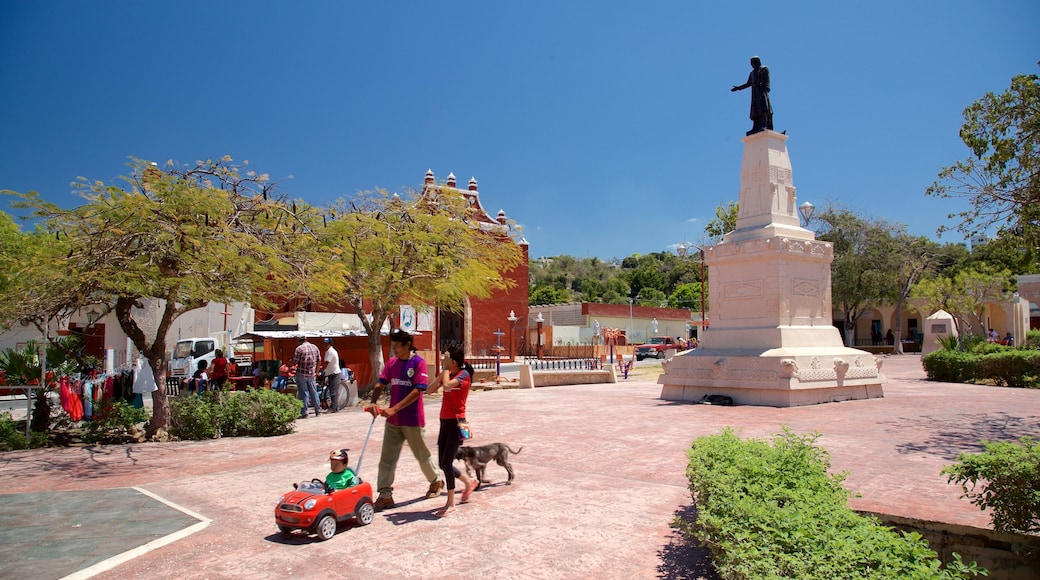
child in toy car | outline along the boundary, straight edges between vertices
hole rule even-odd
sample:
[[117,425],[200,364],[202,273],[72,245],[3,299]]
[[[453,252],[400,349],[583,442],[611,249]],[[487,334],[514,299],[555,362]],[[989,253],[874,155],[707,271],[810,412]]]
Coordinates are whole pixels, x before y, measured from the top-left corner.
[[309,482],[294,484],[294,490],[282,496],[275,509],[276,522],[280,531],[289,533],[297,529],[315,533],[322,540],[330,539],[336,532],[338,522],[353,518],[361,525],[368,525],[374,518],[371,484],[361,481],[354,471],[347,466],[348,458],[347,449],[341,449],[330,453],[330,472],[324,481],[315,478]]
[[326,477],[325,484],[335,489],[344,489],[357,484],[357,475],[347,466],[348,460],[348,449],[341,449],[330,453],[330,467],[331,471]]

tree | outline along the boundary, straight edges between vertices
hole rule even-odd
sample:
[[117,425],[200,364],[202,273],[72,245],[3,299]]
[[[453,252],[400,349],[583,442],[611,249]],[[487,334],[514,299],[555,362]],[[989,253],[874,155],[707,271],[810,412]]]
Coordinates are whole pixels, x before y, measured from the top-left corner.
[[1010,87],[1001,94],[989,93],[965,109],[960,136],[972,153],[968,158],[942,170],[936,182],[925,191],[927,195],[943,197],[963,197],[969,200],[971,209],[948,216],[961,218],[957,229],[967,234],[984,231],[991,226],[998,225],[998,237],[1019,239],[1023,251],[1035,254],[1040,243],[1040,131],[1040,78],[1035,74],[1021,74],[1012,78]]
[[[904,225],[896,225],[891,240],[891,249],[887,254],[895,288],[895,323],[894,332],[897,337],[903,336],[902,322],[904,305],[916,285],[933,266],[939,245],[925,237],[908,235]],[[902,340],[895,340],[893,354],[903,354]]]
[[655,288],[644,287],[636,297],[636,303],[642,306],[655,307],[663,307],[667,302],[667,297],[663,291]]
[[570,294],[567,290],[551,286],[543,285],[535,288],[529,293],[529,304],[538,305],[562,304],[571,302]]
[[[164,383],[167,369],[166,336],[177,316],[211,302],[249,301],[254,304],[266,302],[265,290],[285,285],[299,253],[288,249],[298,234],[294,212],[272,196],[273,186],[266,175],[244,174],[229,156],[176,168],[171,161],[163,167],[138,159],[131,160],[132,173],[115,186],[81,178],[77,184],[86,203],[68,210],[42,200],[35,191],[19,195],[15,207],[32,210],[49,242],[38,248],[38,257],[15,268],[17,280],[0,301],[17,305],[0,311],[5,322],[39,315],[50,316],[98,304],[114,312],[120,326],[146,360],[160,388]],[[153,415],[146,432],[153,437],[169,425],[170,408],[163,387],[153,393]]]
[[706,226],[704,231],[708,238],[707,243],[711,245],[719,243],[725,234],[736,229],[736,224],[739,211],[739,202],[731,201],[724,206],[720,205],[715,209],[715,216]]
[[317,238],[318,258],[308,266],[308,294],[321,303],[348,304],[358,314],[369,313],[360,317],[368,338],[369,356],[375,381],[383,367],[380,329],[399,304],[428,305],[456,312],[462,310],[468,297],[487,298],[493,290],[510,288],[512,282],[502,275],[519,265],[522,259],[520,248],[510,237],[504,226],[492,226],[479,222],[463,196],[433,189],[420,192],[408,192],[404,197],[381,190],[359,194],[354,200],[337,202],[330,210]]
[[701,293],[702,287],[700,282],[695,283],[687,283],[677,286],[668,299],[668,307],[695,310],[699,310],[701,306]]
[[876,304],[895,302],[897,291],[895,281],[891,274],[888,258],[891,250],[891,237],[888,224],[862,219],[849,210],[828,208],[818,218],[822,226],[819,239],[831,242],[834,248],[834,256],[832,264],[832,301],[834,308],[842,312],[844,321],[846,345],[852,346],[857,320]]
[[922,279],[912,290],[911,297],[924,299],[931,311],[943,309],[952,315],[957,322],[960,333],[985,334],[985,302],[1000,299],[1005,296],[1004,285],[1010,276],[1006,270],[981,269],[969,268],[957,271],[951,275],[941,275],[931,278]]

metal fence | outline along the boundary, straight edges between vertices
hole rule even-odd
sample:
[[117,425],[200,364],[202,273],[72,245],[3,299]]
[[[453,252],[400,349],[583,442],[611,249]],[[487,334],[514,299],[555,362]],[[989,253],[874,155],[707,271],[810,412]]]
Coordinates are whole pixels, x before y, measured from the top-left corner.
[[[595,358],[594,345],[586,343],[569,343],[567,344],[542,344],[541,359],[570,359]],[[530,358],[538,356],[536,344],[521,343],[521,348],[517,351],[519,356]]]
[[580,358],[578,359],[530,359],[525,362],[532,367],[532,370],[541,371],[568,370],[602,370],[602,363],[600,358]]

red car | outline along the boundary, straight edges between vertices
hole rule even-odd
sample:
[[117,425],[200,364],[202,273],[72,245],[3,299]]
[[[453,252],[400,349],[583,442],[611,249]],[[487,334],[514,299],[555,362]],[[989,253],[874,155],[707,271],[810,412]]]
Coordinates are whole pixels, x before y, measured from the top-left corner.
[[294,485],[295,489],[283,495],[279,500],[275,509],[275,518],[279,530],[285,534],[297,529],[316,534],[321,540],[328,540],[336,534],[338,523],[353,518],[360,525],[368,525],[374,520],[374,513],[372,487],[370,483],[362,482],[354,486],[338,490],[328,487],[322,480],[315,479]]

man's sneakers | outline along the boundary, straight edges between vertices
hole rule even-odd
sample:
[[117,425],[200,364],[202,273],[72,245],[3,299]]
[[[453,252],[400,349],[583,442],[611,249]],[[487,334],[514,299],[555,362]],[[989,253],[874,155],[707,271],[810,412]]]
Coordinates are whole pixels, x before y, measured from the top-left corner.
[[437,480],[431,483],[428,491],[426,494],[426,498],[434,498],[439,496],[444,486],[444,480]]
[[379,496],[373,505],[375,511],[381,511],[385,509],[394,508],[395,503],[392,497],[387,497]]

